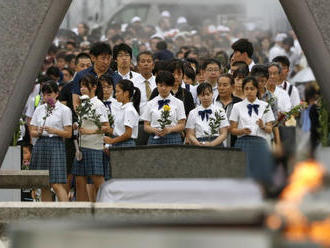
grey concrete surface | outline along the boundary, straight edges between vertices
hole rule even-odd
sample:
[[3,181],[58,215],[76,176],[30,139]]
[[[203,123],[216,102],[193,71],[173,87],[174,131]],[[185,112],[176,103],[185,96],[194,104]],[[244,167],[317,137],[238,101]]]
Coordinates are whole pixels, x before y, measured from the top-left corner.
[[110,153],[112,178],[243,178],[246,174],[246,154],[236,149],[198,147],[182,145],[172,146],[147,146],[132,148],[119,148],[111,149]]
[[71,2],[71,0],[58,0],[54,1],[50,0],[16,0],[14,1],[0,0],[0,75],[1,79],[0,90],[0,135],[1,139],[0,146],[0,164],[2,163],[9,144],[28,96],[33,87],[35,79],[39,70],[45,55]]
[[44,187],[49,186],[49,172],[46,170],[39,170],[41,171],[35,170],[30,170],[32,171],[26,170],[18,171],[4,170],[0,170],[0,188],[9,189],[19,189],[23,188],[40,187]]

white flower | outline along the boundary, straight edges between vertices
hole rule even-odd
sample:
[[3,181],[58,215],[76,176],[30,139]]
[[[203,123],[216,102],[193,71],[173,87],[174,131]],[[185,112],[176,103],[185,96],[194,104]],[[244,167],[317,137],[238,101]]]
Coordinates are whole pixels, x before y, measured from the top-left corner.
[[79,97],[81,98],[80,99],[81,101],[89,99],[89,96],[87,95],[83,95]]

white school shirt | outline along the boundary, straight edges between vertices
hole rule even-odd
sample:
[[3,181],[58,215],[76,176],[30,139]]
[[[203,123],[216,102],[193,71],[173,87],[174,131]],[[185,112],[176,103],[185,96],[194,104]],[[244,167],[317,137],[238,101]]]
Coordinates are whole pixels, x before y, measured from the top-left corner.
[[[31,124],[32,125],[38,127],[42,127],[45,121],[45,126],[55,128],[63,131],[65,126],[72,126],[72,113],[70,109],[66,106],[58,101],[56,101],[54,110],[52,112],[46,119],[46,121],[43,119],[46,115],[46,108],[47,104],[43,104],[36,108],[36,109],[32,117]],[[47,131],[43,131],[42,136],[54,137],[58,135],[55,134],[48,134],[48,132]]]
[[122,78],[123,79],[130,80],[132,81],[134,77],[135,77],[139,74],[133,71],[129,71],[127,74],[123,75],[118,71],[117,72]]
[[144,112],[145,111],[148,100],[147,98],[146,91],[145,81],[148,80],[150,87],[152,93],[155,88],[156,88],[155,76],[152,75],[149,79],[145,79],[141,74],[137,74],[132,80],[135,87],[139,88],[139,89],[141,93],[141,98],[139,108],[141,116]]
[[122,103],[118,102],[116,99],[111,96],[112,97],[110,97],[105,101],[109,101],[111,102],[110,109],[106,106],[105,105],[107,113],[110,114],[110,112],[113,116],[115,115],[117,111],[119,111],[122,105]]
[[292,106],[291,105],[290,97],[289,96],[287,92],[280,87],[276,86],[274,93],[273,93],[276,98],[277,98],[278,106],[278,111],[283,113],[286,112],[290,111]]
[[[228,127],[229,123],[224,109],[222,108],[217,107],[213,104],[212,104],[207,108],[205,108],[201,105],[192,110],[189,114],[186,126],[186,128],[193,129],[195,130],[195,134],[196,138],[201,138],[209,136],[204,133],[206,132],[211,135],[211,129],[209,125],[211,117],[215,118],[215,112],[218,111],[224,119],[224,120],[221,121],[219,129],[221,128]],[[207,109],[211,109],[212,110],[212,114],[210,114],[208,119],[207,121],[206,115],[203,121],[200,115],[199,116],[199,111],[203,111]],[[218,133],[213,136],[219,136],[219,131]]]
[[151,123],[151,127],[156,128],[160,128],[160,125],[158,121],[161,117],[161,112],[162,114],[163,109],[158,109],[159,106],[158,103],[159,100],[164,100],[169,99],[170,101],[168,105],[170,106],[170,115],[169,119],[171,120],[171,124],[166,127],[171,127],[177,125],[178,121],[186,118],[183,102],[172,95],[170,93],[169,96],[164,99],[159,95],[147,103],[147,107],[145,111],[141,117],[141,119],[145,121],[149,121]]
[[139,115],[135,108],[134,107],[132,102],[129,102],[121,106],[120,110],[116,115],[115,121],[114,124],[114,128],[113,132],[114,136],[120,136],[124,134],[125,132],[125,126],[132,128],[132,133],[131,138],[136,139],[138,135],[138,131]]
[[[252,131],[249,135],[262,137],[269,141],[271,136],[264,131],[265,130],[260,129],[258,125],[256,124],[257,120],[262,119],[265,124],[271,122],[275,120],[275,119],[272,111],[270,107],[268,112],[264,114],[265,110],[269,103],[257,99],[252,103],[245,99],[244,100],[235,104],[234,105],[229,119],[232,121],[238,122],[238,129],[248,128]],[[253,108],[251,116],[248,113],[248,104],[258,104],[259,105],[258,112],[258,116],[255,112]],[[241,135],[240,137],[245,136]]]
[[189,91],[190,92],[193,98],[195,106],[196,105],[200,105],[200,102],[197,95],[197,89],[198,85],[189,85],[189,90],[186,87],[187,84],[186,84],[182,81],[181,87]]
[[[103,146],[104,142],[103,140],[104,134],[88,134],[84,135],[81,135],[81,147],[92,149],[101,150],[103,150]],[[91,109],[95,109],[95,111],[96,115],[100,115],[100,119],[99,117],[101,123],[108,122],[108,116],[106,108],[101,100],[99,100],[96,96],[92,98],[91,97],[90,101],[92,105]],[[96,124],[93,121],[89,120],[83,120],[82,125],[83,128],[90,129],[96,129],[98,128]]]
[[[287,81],[283,81],[281,85],[280,86],[282,89],[286,91],[290,98],[291,105],[291,109],[292,108],[300,104],[300,98],[298,90],[294,85],[291,84]],[[292,85],[292,91],[290,96],[289,94],[289,90],[291,86]]]

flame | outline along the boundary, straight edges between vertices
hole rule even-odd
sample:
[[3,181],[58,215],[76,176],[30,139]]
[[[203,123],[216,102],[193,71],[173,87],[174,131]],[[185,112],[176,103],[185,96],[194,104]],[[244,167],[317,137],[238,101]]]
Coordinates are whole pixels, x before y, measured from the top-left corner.
[[270,215],[266,220],[266,223],[268,227],[274,230],[278,229],[282,226],[282,222],[285,222],[284,235],[288,240],[295,241],[303,241],[308,239],[326,246],[330,245],[330,218],[323,221],[309,223],[308,219],[303,215],[299,209],[299,205],[306,194],[317,190],[322,186],[325,169],[320,164],[313,160],[309,160],[297,164],[291,176],[290,175],[288,186],[283,191],[280,197],[280,202],[277,204],[275,209],[277,214]]

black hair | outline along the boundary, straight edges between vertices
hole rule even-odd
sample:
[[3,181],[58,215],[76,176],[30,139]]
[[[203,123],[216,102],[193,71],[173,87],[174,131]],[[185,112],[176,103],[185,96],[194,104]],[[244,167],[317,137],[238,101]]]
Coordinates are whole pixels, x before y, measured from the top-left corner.
[[120,39],[120,41],[124,42],[124,39],[121,35],[117,34],[115,35],[111,38],[112,43],[117,43]]
[[317,96],[321,95],[320,94],[320,89],[317,83],[313,81],[308,83],[307,83],[305,87],[304,93],[305,99],[307,103],[312,100],[316,100]]
[[258,84],[257,80],[253,77],[249,76],[250,77],[246,77],[243,81],[242,86],[242,88],[244,92],[244,88],[247,83],[252,82],[252,83],[254,86],[254,87],[258,89]]
[[200,96],[198,95],[202,95],[206,94],[204,93],[208,88],[209,90],[213,95],[213,90],[211,85],[209,83],[205,82],[204,82],[200,84],[199,84],[197,88],[197,95]]
[[100,83],[105,82],[109,85],[113,87],[113,90],[115,86],[114,85],[113,79],[111,75],[109,74],[104,74],[100,76],[98,80],[99,82]]
[[117,59],[118,54],[122,51],[127,53],[131,56],[129,57],[132,58],[132,48],[128,45],[124,43],[120,43],[122,44],[116,45],[113,47],[113,58],[116,59]]
[[194,64],[196,69],[196,72],[199,71],[199,64],[197,60],[193,58],[186,58],[185,60],[191,64]]
[[246,68],[242,67],[243,68],[238,68],[238,69],[234,71],[233,76],[234,79],[238,77],[240,77],[244,78],[248,76],[249,72]]
[[167,45],[166,41],[160,40],[162,41],[157,42],[156,47],[158,50],[163,50],[167,49]]
[[70,68],[66,68],[66,67],[61,70],[63,71],[64,70],[68,71],[71,76],[75,75],[74,74],[74,73]]
[[256,77],[254,78],[260,77],[264,77],[268,79],[269,77],[268,67],[265,65],[258,64],[253,66],[251,72],[251,76]]
[[185,75],[193,81],[195,81],[196,75],[196,74],[193,68],[188,64],[183,66],[183,71],[184,75]]
[[132,98],[133,105],[138,113],[139,113],[139,107],[141,98],[141,94],[140,90],[136,87],[134,86],[133,82],[129,80],[123,79],[124,80],[120,80],[117,84],[119,88],[120,87],[124,92],[127,91],[129,92],[129,97],[131,101]]
[[281,65],[279,63],[275,62],[272,62],[267,65],[267,69],[269,69],[269,68],[274,66],[278,68],[279,74],[281,73],[282,69]]
[[97,96],[99,100],[103,101],[103,91],[101,83],[99,83],[96,77],[91,74],[87,74],[81,78],[80,83],[79,81],[80,86],[82,85],[86,86],[90,91],[93,86],[96,86],[95,96]]
[[287,56],[279,56],[275,57],[272,61],[273,62],[279,63],[284,65],[288,67],[290,67],[290,61]]
[[[236,66],[240,69],[241,69],[248,72],[249,74],[249,67],[246,62],[242,61],[235,61],[231,66],[231,67]],[[233,75],[235,71],[232,71]]]
[[37,77],[36,82],[37,83],[41,84],[51,80],[51,78],[46,75],[43,75],[41,74]]
[[43,94],[58,93],[59,91],[59,90],[58,86],[56,82],[52,80],[50,80],[43,83],[42,89],[41,87],[41,91]]
[[112,55],[112,51],[110,45],[108,43],[102,42],[97,42],[93,44],[90,50],[90,54],[96,57],[102,54]]
[[142,51],[144,52],[140,52],[137,56],[137,62],[141,61],[140,60],[140,57],[143,55],[147,55],[151,57],[153,61],[153,56],[152,52],[148,51]]
[[72,45],[75,49],[76,47],[76,43],[72,41],[68,41],[67,40],[66,45]]
[[253,54],[254,51],[252,43],[246,39],[240,39],[238,40],[231,45],[233,46],[231,46],[234,51],[240,51],[238,52],[242,53],[246,52],[249,58],[251,58]]
[[61,77],[60,76],[60,70],[59,68],[55,66],[52,66],[48,68],[46,72],[46,74],[48,77],[53,76],[57,78]]
[[233,76],[229,73],[223,73],[225,74],[221,74],[218,80],[223,77],[228,78],[230,80],[230,84],[233,85],[234,85],[235,82]]
[[155,64],[153,71],[153,74],[156,75],[161,71],[163,71],[167,70],[168,61],[160,60],[158,61],[156,61]]
[[177,59],[172,59],[167,65],[167,66],[166,70],[172,73],[176,72],[174,71],[177,70],[181,70],[183,74],[183,62],[181,60]]
[[73,54],[68,54],[67,56],[66,54],[65,60],[68,64],[69,63],[74,59],[75,59],[76,56]]
[[66,56],[67,56],[65,51],[62,50],[60,51],[56,54],[56,60],[60,59],[64,59],[64,61]]
[[160,71],[156,77],[155,82],[156,80],[156,84],[164,83],[168,86],[172,86],[173,88],[175,80],[173,74],[171,72],[167,71]]
[[204,61],[202,65],[201,69],[205,70],[208,65],[210,64],[214,64],[218,65],[218,66],[220,70],[222,69],[221,64],[218,60],[214,59],[208,59]]
[[86,53],[79,53],[75,58],[75,64],[77,65],[79,61],[79,59],[91,59],[89,55]]

